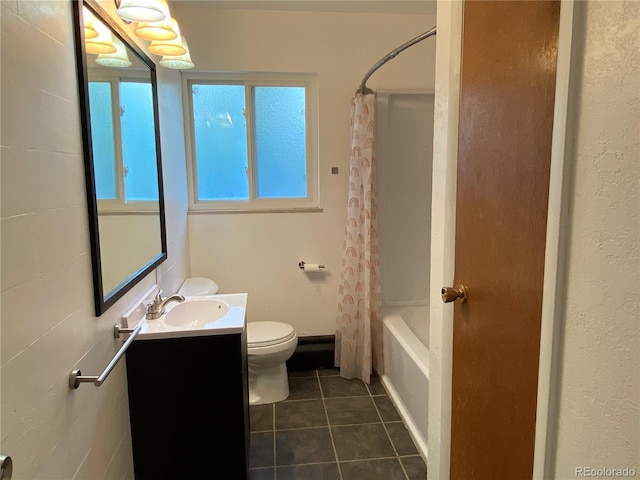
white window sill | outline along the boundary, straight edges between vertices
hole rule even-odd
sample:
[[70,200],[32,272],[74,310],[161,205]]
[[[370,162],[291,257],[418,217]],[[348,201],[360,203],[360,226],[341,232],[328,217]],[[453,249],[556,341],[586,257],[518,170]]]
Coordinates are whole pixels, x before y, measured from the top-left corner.
[[323,208],[315,206],[314,207],[270,208],[258,209],[260,208],[248,209],[247,208],[241,209],[235,209],[231,208],[225,209],[207,209],[189,210],[187,214],[192,215],[224,214],[242,214],[285,213],[323,213]]
[[155,210],[147,209],[134,209],[136,208],[128,209],[106,209],[98,208],[98,216],[115,216],[138,215],[152,215],[159,216],[159,210],[157,207]]

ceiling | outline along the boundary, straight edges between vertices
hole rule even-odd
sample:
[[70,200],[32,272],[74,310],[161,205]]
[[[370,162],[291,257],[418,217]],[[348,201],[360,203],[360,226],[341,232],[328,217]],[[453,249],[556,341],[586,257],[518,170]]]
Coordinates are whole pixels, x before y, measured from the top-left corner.
[[241,9],[271,10],[306,11],[331,12],[395,14],[413,14],[436,15],[436,0],[310,0],[170,0],[174,5],[182,7],[207,7]]

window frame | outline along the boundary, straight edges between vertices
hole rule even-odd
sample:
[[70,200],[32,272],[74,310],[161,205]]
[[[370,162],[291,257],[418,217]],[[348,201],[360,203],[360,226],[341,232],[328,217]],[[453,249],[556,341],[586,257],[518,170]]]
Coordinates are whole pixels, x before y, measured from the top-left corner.
[[159,200],[126,200],[124,155],[122,137],[122,126],[120,92],[120,83],[126,82],[135,83],[146,83],[148,80],[143,73],[134,70],[125,72],[113,71],[104,71],[100,69],[97,73],[93,73],[91,80],[87,83],[108,83],[110,87],[112,114],[112,120],[116,187],[116,198],[110,199],[96,199],[100,215],[143,214],[157,214]]
[[[317,75],[306,73],[200,72],[182,72],[185,136],[189,197],[189,211],[195,213],[220,213],[321,211],[319,200],[318,115]],[[193,84],[222,85],[243,85],[245,90],[245,115],[246,123],[248,200],[199,200],[197,186],[197,170],[195,154],[195,141],[193,129],[193,103],[192,88]],[[256,179],[253,87],[305,87],[306,169],[307,196],[302,198],[256,198]]]

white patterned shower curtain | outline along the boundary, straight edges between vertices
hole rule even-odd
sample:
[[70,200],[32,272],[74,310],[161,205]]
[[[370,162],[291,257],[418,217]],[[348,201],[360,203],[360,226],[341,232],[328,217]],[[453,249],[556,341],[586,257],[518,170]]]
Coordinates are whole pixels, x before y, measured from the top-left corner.
[[352,103],[350,168],[346,227],[343,248],[343,256],[336,333],[335,365],[340,367],[340,375],[346,378],[359,378],[369,384],[372,368],[383,374],[381,297],[380,293],[378,240],[377,236],[374,137],[374,94],[357,94]]

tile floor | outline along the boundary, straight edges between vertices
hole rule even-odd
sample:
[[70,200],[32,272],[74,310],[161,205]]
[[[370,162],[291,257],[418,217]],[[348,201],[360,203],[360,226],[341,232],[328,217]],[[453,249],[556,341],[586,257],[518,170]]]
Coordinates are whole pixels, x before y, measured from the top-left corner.
[[270,405],[250,406],[250,480],[426,480],[426,466],[379,379],[375,377],[369,386],[358,380],[347,380],[339,376],[337,369],[289,372],[290,396],[286,401]]

